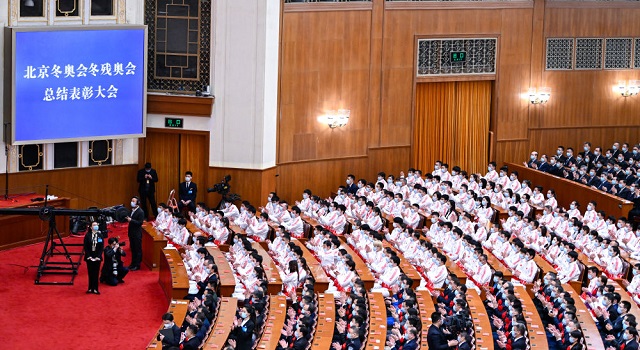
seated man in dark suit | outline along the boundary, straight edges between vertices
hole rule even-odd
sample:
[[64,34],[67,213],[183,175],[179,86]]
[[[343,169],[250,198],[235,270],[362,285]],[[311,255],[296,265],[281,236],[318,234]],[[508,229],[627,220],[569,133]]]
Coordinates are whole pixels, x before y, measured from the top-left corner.
[[162,316],[163,324],[164,328],[158,333],[157,339],[162,342],[162,348],[165,349],[179,346],[181,338],[181,333],[180,329],[174,322],[174,318],[172,313],[166,313]]
[[180,350],[198,350],[201,342],[199,338],[196,335],[198,331],[198,327],[195,325],[189,325],[186,330],[185,334],[185,338],[180,344]]
[[446,335],[441,328],[443,322],[442,315],[438,312],[434,312],[431,316],[432,324],[429,328],[427,336],[428,349],[433,350],[447,350],[451,347],[458,345],[458,341],[456,339],[448,340]]
[[523,165],[529,168],[537,169],[539,164],[538,157],[538,152],[536,151],[532,151],[530,157],[528,161],[524,162],[523,161]]
[[588,186],[595,186],[597,187],[600,183],[600,181],[596,175],[596,173],[595,169],[591,169],[589,172],[588,176],[587,176],[581,180],[582,183]]
[[[402,349],[405,350],[414,350],[418,349],[418,345],[417,341],[418,333],[416,328],[412,327],[405,332],[405,341],[403,346],[402,344]],[[396,344],[397,347],[400,344]]]
[[457,350],[471,350],[472,348],[471,340],[472,340],[470,335],[469,334],[465,332],[461,332],[458,336],[458,345],[456,349]]
[[289,348],[289,349],[294,350],[304,350],[307,348],[308,344],[308,336],[309,332],[308,328],[304,326],[300,326],[294,333],[294,338],[293,342]]
[[600,176],[600,180],[598,185],[596,186],[592,186],[592,188],[603,191],[604,192],[609,192],[613,186],[611,182],[610,181],[612,178],[612,176],[605,173],[604,173]]
[[562,177],[563,175],[563,162],[559,161],[557,157],[551,157],[549,164],[550,165],[547,171],[546,172],[552,175]]
[[525,327],[521,324],[514,324],[512,328],[514,333],[512,342],[511,346],[511,350],[525,350],[527,347],[526,340],[524,337]]
[[544,172],[548,172],[549,168],[550,170],[550,165],[547,161],[547,155],[545,155],[543,154],[537,167],[538,170]]

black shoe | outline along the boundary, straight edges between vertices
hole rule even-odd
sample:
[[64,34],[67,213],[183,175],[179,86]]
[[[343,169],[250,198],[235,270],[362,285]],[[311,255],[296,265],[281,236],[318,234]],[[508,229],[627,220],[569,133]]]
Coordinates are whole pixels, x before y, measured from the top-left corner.
[[94,292],[92,290],[88,290],[87,289],[86,294],[90,294]]
[[98,290],[94,290],[93,293],[99,295],[100,295],[100,292]]
[[123,280],[118,280],[118,283],[125,283],[125,281]]
[[131,266],[133,267],[129,267],[130,272],[131,271],[135,271],[140,269],[140,267],[138,266]]

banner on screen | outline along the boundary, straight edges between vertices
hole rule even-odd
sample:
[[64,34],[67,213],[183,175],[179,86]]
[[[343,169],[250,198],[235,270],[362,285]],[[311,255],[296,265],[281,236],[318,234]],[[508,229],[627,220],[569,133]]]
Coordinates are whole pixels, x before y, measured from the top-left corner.
[[5,109],[10,105],[12,144],[136,137],[144,136],[146,108],[146,26],[109,26],[104,27],[44,28],[6,28],[5,42],[10,39],[9,47],[5,46],[5,60],[9,57],[11,64],[5,66],[5,77],[12,77],[9,85],[5,80]]

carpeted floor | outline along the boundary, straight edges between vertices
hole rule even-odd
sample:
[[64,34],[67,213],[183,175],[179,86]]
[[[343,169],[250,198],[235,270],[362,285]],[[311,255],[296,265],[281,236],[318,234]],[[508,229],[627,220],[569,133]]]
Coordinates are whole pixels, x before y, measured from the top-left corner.
[[[113,287],[104,284],[100,284],[101,295],[85,294],[88,284],[85,263],[81,264],[73,286],[47,285],[35,285],[34,282],[43,244],[42,243],[0,252],[0,314],[5,325],[0,328],[0,348],[11,349],[143,349],[156,333],[161,323],[161,316],[169,308],[158,282],[158,274],[145,267],[138,271],[130,272],[125,279],[125,284]],[[127,237],[125,227],[114,228],[113,236]],[[65,243],[82,243],[82,238],[65,238]],[[67,280],[66,276],[46,276],[47,280]],[[128,250],[125,265],[131,261]],[[71,247],[69,251],[78,250]]]

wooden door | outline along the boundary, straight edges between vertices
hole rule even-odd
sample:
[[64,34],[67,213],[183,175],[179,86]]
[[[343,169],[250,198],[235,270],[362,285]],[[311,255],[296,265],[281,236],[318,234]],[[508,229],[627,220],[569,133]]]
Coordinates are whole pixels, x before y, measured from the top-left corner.
[[166,202],[171,189],[175,189],[177,199],[178,184],[184,180],[184,172],[193,171],[193,180],[198,186],[198,201],[204,200],[206,193],[206,188],[209,187],[207,176],[208,170],[209,132],[188,132],[160,129],[148,128],[146,138],[140,141],[140,158],[139,162],[141,167],[147,162],[151,162],[153,167],[158,173],[159,180],[156,186],[156,198],[158,202]]

